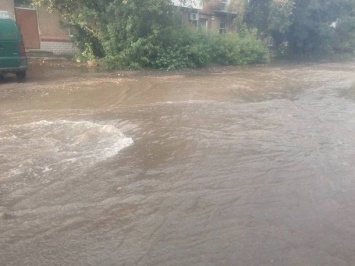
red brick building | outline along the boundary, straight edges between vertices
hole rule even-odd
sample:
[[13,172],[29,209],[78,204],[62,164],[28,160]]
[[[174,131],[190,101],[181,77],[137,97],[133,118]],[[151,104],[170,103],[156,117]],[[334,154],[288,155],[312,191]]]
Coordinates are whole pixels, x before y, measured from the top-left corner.
[[25,46],[27,50],[33,50],[51,52],[58,55],[73,54],[77,51],[71,40],[69,28],[65,27],[64,24],[59,15],[54,13],[50,13],[43,8],[21,7],[15,7],[14,0],[0,0],[0,10],[8,11],[17,22],[19,24],[24,40]]

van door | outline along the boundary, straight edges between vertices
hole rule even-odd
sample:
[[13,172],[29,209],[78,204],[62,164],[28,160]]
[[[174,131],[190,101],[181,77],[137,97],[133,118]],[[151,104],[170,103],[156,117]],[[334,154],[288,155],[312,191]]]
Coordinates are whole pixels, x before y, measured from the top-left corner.
[[6,68],[19,67],[21,63],[20,53],[20,49],[21,39],[17,26],[15,22],[11,20],[0,20],[0,68]]

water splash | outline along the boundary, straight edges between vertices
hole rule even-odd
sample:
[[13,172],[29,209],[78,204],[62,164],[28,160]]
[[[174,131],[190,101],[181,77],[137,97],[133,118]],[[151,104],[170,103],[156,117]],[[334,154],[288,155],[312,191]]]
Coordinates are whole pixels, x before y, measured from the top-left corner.
[[114,156],[123,149],[133,144],[133,140],[127,137],[117,128],[111,125],[103,125],[87,121],[69,121],[65,120],[53,121],[48,121],[44,120],[42,121],[19,125],[6,126],[0,130],[0,168],[6,177],[22,174],[43,175],[59,169],[58,167],[67,167],[74,164],[78,166],[87,166],[107,159]]

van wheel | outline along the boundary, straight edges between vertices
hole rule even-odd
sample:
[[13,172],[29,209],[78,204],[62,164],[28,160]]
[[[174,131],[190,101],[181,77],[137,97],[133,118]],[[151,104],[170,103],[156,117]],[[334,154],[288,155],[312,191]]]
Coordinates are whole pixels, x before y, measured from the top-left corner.
[[19,81],[23,81],[26,77],[26,71],[20,71],[22,72],[18,72],[17,71],[16,76]]

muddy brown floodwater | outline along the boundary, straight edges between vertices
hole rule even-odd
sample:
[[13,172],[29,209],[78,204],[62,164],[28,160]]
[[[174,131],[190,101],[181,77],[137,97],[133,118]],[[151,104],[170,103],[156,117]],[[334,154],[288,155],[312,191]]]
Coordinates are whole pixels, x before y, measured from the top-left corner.
[[259,66],[221,69],[217,68],[191,72],[157,73],[99,72],[63,62],[50,61],[43,64],[33,62],[27,82],[21,84],[9,76],[0,82],[0,264],[36,266],[61,265],[148,265],[153,266],[180,265],[330,265],[355,265],[355,62]]

